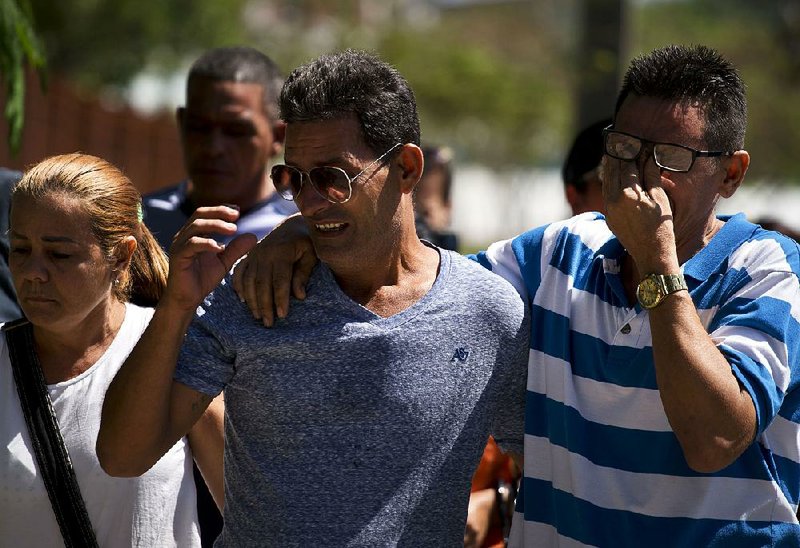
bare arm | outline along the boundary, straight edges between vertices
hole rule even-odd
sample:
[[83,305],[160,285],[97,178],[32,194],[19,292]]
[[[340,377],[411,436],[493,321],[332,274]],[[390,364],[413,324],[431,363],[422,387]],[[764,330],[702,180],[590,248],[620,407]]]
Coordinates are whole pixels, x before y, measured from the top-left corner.
[[691,298],[685,291],[671,296],[650,312],[650,319],[657,384],[668,419],[680,443],[687,461],[692,468],[701,472],[714,472],[731,464],[753,441],[756,430],[756,416],[754,404],[749,394],[734,376],[730,365],[706,332],[698,317]]
[[219,394],[210,404],[206,410],[189,432],[188,438],[194,459],[220,512],[224,509],[224,483],[223,464],[224,442],[224,404],[223,395]]
[[275,315],[282,319],[288,313],[290,293],[299,299],[305,298],[305,286],[317,260],[305,220],[298,214],[288,218],[262,239],[249,255],[235,267],[233,279],[233,287],[241,299],[245,301],[256,319],[261,319],[264,325],[270,328],[274,323]]
[[[682,291],[670,296],[649,312],[657,384],[666,415],[690,467],[701,472],[712,472],[722,469],[737,459],[755,437],[756,417],[754,404],[749,394],[734,376],[730,365],[703,327],[690,295]],[[671,207],[657,170],[637,174],[631,164],[605,158],[604,164],[603,189],[607,207],[607,219],[609,226],[625,247],[635,262],[640,278],[650,273],[665,274],[680,274],[680,263]]]
[[176,441],[186,434],[207,408],[213,398],[172,380],[181,344],[198,304],[219,282],[237,259],[256,243],[252,235],[239,236],[226,247],[203,235],[211,233],[233,233],[236,227],[230,221],[237,219],[238,211],[225,207],[212,208],[199,208],[176,237],[171,249],[170,274],[166,289],[147,329],[109,387],[105,398],[97,444],[97,454],[102,467],[109,475],[126,476],[139,475],[150,468]]
[[494,488],[488,488],[470,493],[467,518],[464,535],[464,544],[465,548],[479,548],[483,545],[497,510],[496,497],[496,492]]

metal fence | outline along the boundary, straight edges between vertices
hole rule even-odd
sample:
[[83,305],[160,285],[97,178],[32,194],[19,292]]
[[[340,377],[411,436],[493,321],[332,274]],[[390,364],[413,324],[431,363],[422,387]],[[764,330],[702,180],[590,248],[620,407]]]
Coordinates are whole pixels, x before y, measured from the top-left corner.
[[[127,107],[107,104],[100,98],[82,93],[63,79],[53,75],[49,76],[47,88],[43,93],[35,76],[28,74],[26,87],[25,121],[21,147],[16,155],[11,154],[7,142],[8,128],[4,118],[0,119],[0,166],[21,170],[51,155],[80,151],[104,158],[124,171],[143,194],[174,183],[185,177],[178,133],[173,114],[165,113],[152,117],[144,117]],[[4,92],[0,91],[0,104],[5,104]]]

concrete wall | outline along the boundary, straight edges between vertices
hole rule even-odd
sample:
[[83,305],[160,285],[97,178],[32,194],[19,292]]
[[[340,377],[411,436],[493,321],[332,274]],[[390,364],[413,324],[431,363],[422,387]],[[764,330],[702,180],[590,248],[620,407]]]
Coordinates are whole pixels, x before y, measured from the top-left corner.
[[[558,169],[536,169],[503,173],[495,173],[481,167],[465,166],[456,168],[453,190],[453,229],[460,235],[463,248],[470,250],[481,248],[494,241],[510,238],[528,229],[567,217],[570,213],[564,194]],[[731,199],[719,201],[718,214],[745,212],[751,221],[767,216],[796,230],[800,230],[800,187],[747,180]]]

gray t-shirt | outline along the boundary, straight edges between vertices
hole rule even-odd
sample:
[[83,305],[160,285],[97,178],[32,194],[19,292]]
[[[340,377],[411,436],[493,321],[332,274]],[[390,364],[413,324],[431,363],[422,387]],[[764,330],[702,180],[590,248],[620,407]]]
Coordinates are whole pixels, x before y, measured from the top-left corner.
[[462,546],[471,478],[490,432],[505,449],[522,452],[529,318],[518,293],[506,281],[455,253],[441,250],[440,272],[431,290],[410,308],[384,319],[344,295],[327,266],[319,264],[310,278],[305,301],[292,301],[289,316],[268,330],[255,321],[225,280],[200,308],[182,347],[175,380],[212,396],[225,389],[226,412],[225,433],[225,525],[217,546]]

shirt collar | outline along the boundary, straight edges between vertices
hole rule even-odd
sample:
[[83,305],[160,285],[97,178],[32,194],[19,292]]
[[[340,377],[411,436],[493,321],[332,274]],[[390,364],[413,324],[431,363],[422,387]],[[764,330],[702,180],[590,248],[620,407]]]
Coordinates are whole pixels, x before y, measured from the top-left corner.
[[724,224],[717,234],[713,236],[707,245],[685,263],[683,270],[685,276],[700,280],[704,280],[719,271],[720,267],[728,258],[732,252],[751,237],[758,227],[747,220],[742,212],[732,216],[717,216]]

